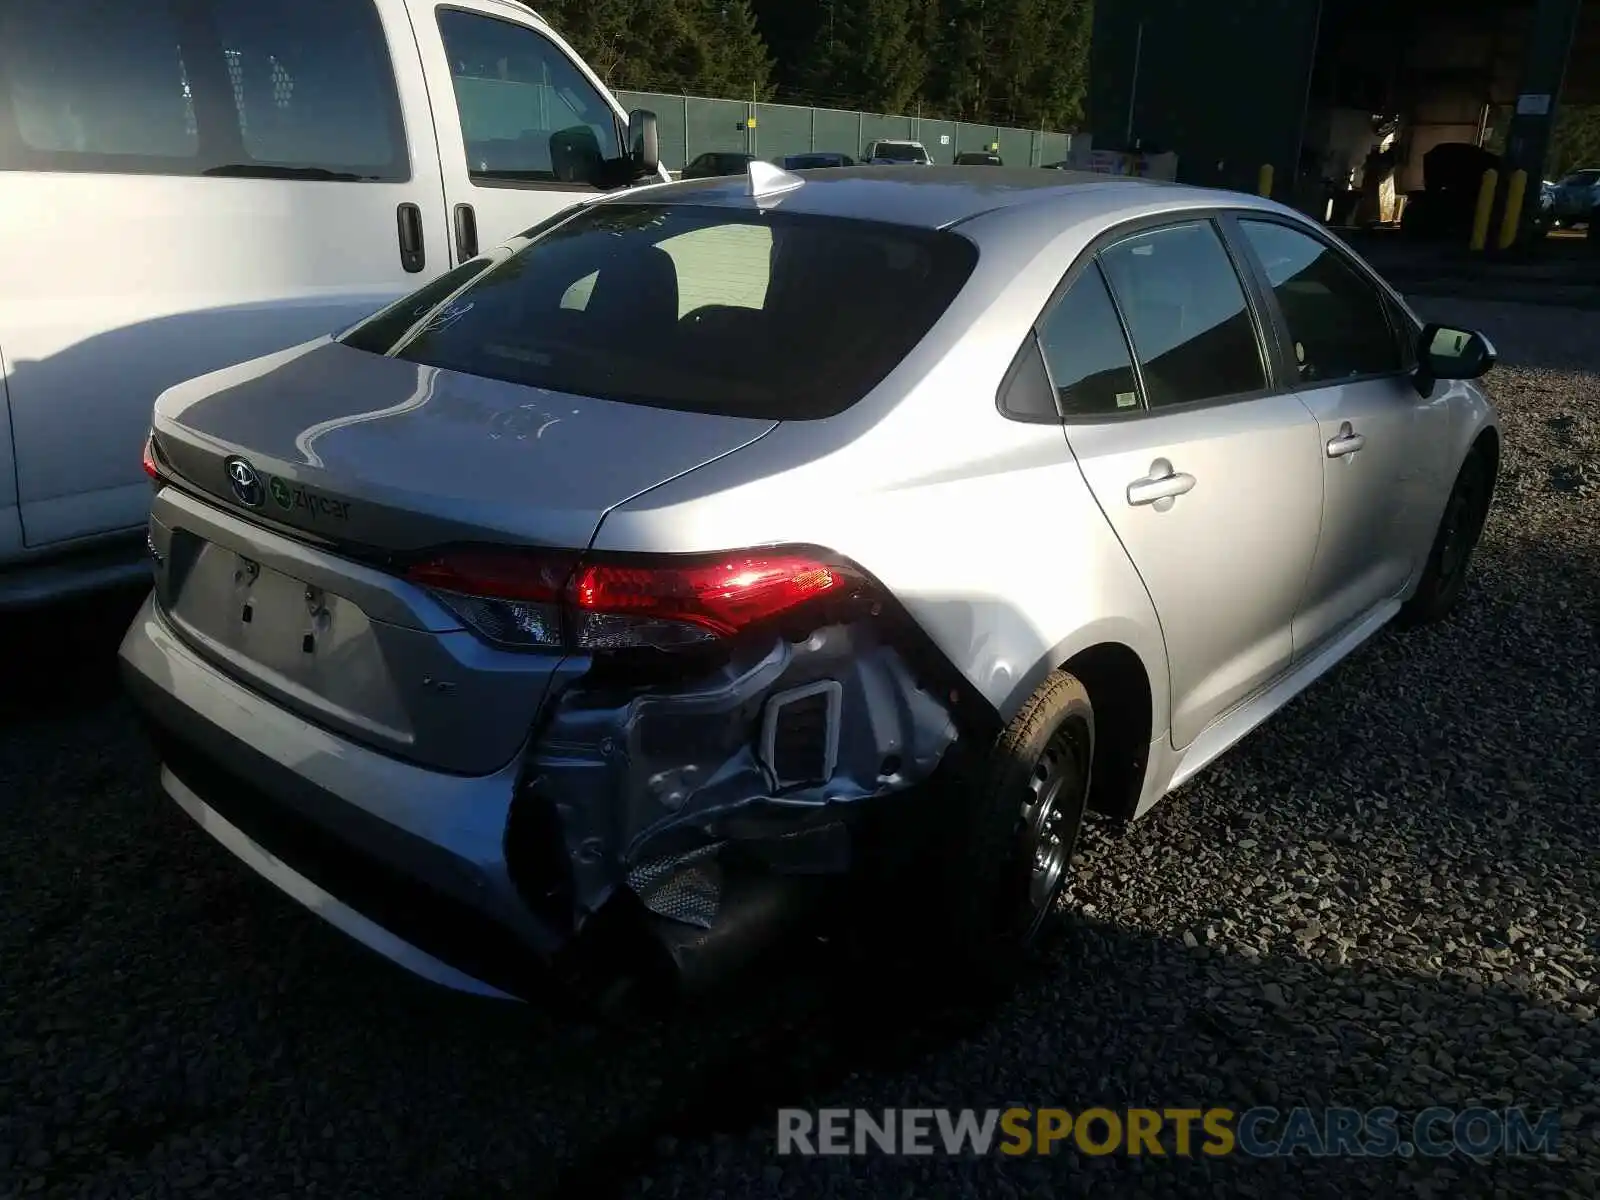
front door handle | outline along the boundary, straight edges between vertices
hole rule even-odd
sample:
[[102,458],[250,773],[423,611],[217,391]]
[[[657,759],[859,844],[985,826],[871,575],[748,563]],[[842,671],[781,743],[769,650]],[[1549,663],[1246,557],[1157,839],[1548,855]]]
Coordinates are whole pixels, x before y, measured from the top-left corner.
[[1159,512],[1169,508],[1173,499],[1192,490],[1196,483],[1195,477],[1186,473],[1175,472],[1170,462],[1164,459],[1157,459],[1152,463],[1148,477],[1130,483],[1127,488],[1127,501],[1132,506],[1160,505]]
[[1326,450],[1328,457],[1335,458],[1351,454],[1363,448],[1365,443],[1364,435],[1354,432],[1351,423],[1346,422],[1341,425],[1339,434],[1327,443]]
[[420,209],[415,203],[401,203],[397,209],[397,227],[401,264],[406,273],[418,273],[424,269],[426,259],[422,218]]
[[479,246],[475,212],[471,204],[459,203],[454,208],[454,219],[458,258],[458,262],[464,262],[477,256]]

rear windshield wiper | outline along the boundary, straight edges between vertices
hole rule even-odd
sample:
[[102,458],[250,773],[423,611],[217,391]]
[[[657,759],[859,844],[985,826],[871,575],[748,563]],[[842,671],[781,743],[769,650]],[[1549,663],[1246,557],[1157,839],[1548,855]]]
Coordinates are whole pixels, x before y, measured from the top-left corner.
[[206,176],[321,181],[356,182],[374,178],[353,173],[333,171],[318,167],[293,167],[251,163],[221,165],[209,168],[201,173]]

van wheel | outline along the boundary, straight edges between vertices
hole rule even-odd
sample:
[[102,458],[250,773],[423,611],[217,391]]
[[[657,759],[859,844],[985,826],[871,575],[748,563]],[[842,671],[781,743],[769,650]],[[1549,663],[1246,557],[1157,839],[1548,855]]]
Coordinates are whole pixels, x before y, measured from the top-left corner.
[[1415,593],[1402,607],[1397,622],[1405,628],[1438,622],[1448,616],[1458,603],[1465,587],[1470,559],[1484,528],[1492,496],[1493,480],[1489,455],[1481,449],[1473,449],[1464,463],[1448,500],[1424,571]]
[[1003,985],[1053,923],[1085,812],[1094,740],[1093,710],[1086,687],[1074,676],[1058,669],[1047,677],[996,742],[976,772],[976,784],[958,804],[939,836],[934,902],[939,936],[950,967],[982,986]]

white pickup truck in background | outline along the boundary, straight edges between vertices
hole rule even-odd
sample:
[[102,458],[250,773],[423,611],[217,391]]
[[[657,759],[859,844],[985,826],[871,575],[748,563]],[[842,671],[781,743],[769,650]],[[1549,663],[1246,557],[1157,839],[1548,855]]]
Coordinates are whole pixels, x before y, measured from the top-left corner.
[[174,383],[336,330],[600,189],[667,179],[655,161],[652,117],[626,114],[598,77],[532,10],[509,0],[200,0],[0,0],[0,609],[140,577],[149,493],[139,457],[155,396]]

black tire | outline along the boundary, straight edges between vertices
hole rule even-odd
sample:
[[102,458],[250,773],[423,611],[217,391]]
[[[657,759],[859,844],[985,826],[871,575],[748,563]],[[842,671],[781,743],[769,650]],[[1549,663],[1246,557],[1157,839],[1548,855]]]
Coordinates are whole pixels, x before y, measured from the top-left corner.
[[1093,711],[1088,692],[1077,678],[1059,669],[1046,677],[974,771],[973,784],[952,806],[935,848],[935,878],[932,899],[937,938],[952,978],[986,991],[1004,986],[1051,927],[1084,816],[1094,741]]
[[1443,620],[1455,609],[1465,588],[1472,553],[1481,537],[1491,502],[1494,481],[1490,453],[1475,447],[1463,464],[1446,505],[1422,576],[1415,593],[1402,607],[1396,621],[1403,627],[1415,627]]

